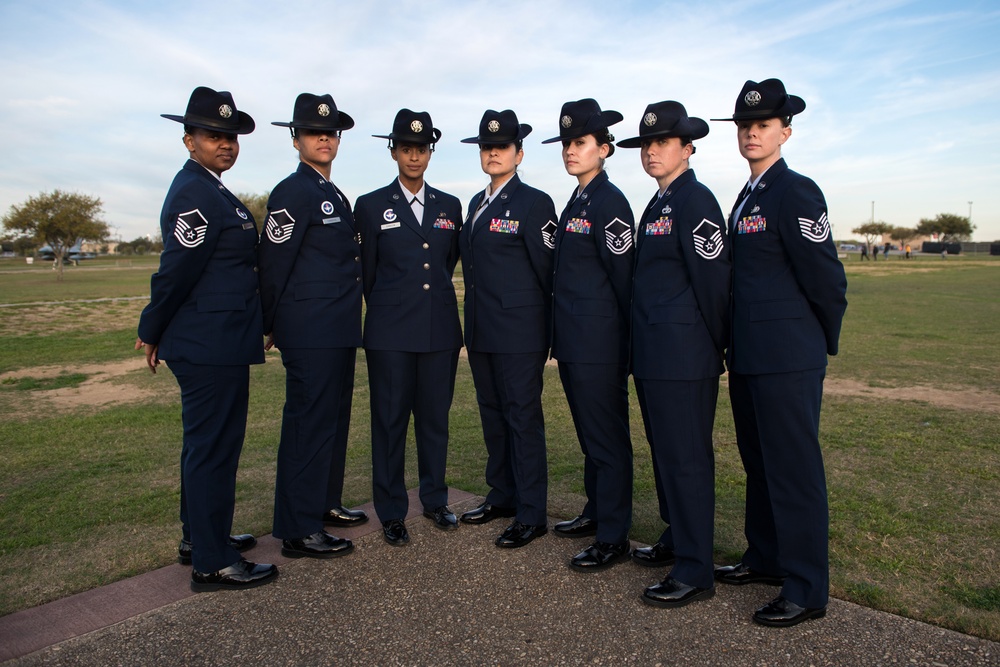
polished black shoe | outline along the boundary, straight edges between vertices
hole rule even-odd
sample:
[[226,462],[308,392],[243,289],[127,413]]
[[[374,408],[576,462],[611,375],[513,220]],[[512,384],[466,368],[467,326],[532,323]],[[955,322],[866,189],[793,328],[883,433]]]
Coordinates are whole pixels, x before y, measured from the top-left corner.
[[392,546],[403,546],[410,542],[408,531],[402,518],[382,522],[384,539]]
[[775,575],[766,574],[753,570],[748,566],[740,562],[735,565],[716,568],[714,571],[714,577],[718,582],[734,585],[742,585],[756,583],[779,586],[784,583],[784,577]]
[[[257,543],[256,538],[250,534],[230,535],[228,540],[231,547],[242,553],[254,547]],[[178,562],[183,565],[192,565],[192,542],[182,539],[178,548]]]
[[304,557],[325,559],[349,555],[354,549],[353,543],[348,539],[336,537],[322,530],[303,538],[282,541],[281,555],[291,558],[299,558]]
[[272,564],[258,564],[242,559],[232,565],[216,572],[204,573],[193,570],[190,587],[193,592],[203,592],[214,591],[222,589],[235,590],[251,588],[269,583],[278,576],[278,568]]
[[660,583],[645,588],[642,597],[643,602],[653,606],[664,607],[681,607],[697,600],[704,600],[713,597],[715,593],[714,588],[700,588],[686,584],[669,576]]
[[782,596],[778,596],[756,611],[753,615],[753,621],[762,625],[774,627],[790,627],[809,619],[820,618],[826,615],[826,607],[816,608],[805,608],[791,602]]
[[676,558],[673,550],[658,542],[650,546],[636,548],[632,551],[631,556],[632,561],[637,564],[648,567],[658,567],[671,565],[675,562]]
[[537,525],[523,524],[516,520],[514,520],[495,541],[496,547],[507,548],[517,548],[525,546],[533,540],[546,534],[548,529],[545,524]]
[[349,509],[340,505],[327,511],[322,515],[322,520],[324,524],[342,527],[350,527],[365,524],[369,519],[368,515],[362,510]]
[[556,523],[553,528],[553,532],[556,536],[575,538],[597,535],[597,522],[581,515],[571,520]]
[[570,567],[581,571],[594,572],[606,569],[617,562],[628,557],[631,543],[627,540],[619,544],[614,544],[597,541],[572,558],[570,562]]
[[454,530],[458,528],[458,521],[455,514],[446,506],[441,506],[431,510],[424,510],[423,516],[431,520],[438,529],[445,530]]
[[492,505],[485,501],[483,504],[462,514],[460,518],[461,522],[469,524],[485,524],[497,518],[506,517],[514,517],[516,514],[516,510],[512,508],[500,507]]

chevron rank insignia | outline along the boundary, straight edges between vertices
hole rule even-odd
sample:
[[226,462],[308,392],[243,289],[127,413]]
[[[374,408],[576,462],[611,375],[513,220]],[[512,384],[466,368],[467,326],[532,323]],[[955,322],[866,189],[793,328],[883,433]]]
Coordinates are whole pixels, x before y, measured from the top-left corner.
[[605,236],[608,249],[614,254],[619,255],[625,254],[632,246],[632,230],[631,226],[616,217],[605,228]]
[[291,238],[295,221],[288,213],[286,209],[272,212],[268,217],[266,225],[266,234],[268,239],[275,244],[280,244],[285,242]]
[[704,259],[711,260],[718,258],[722,251],[724,242],[721,230],[719,226],[704,218],[699,225],[693,231],[693,235],[694,247],[697,254]]
[[555,249],[555,239],[558,226],[555,221],[549,220],[542,226],[541,231],[542,239],[545,246],[550,249]]
[[208,225],[207,221],[197,208],[196,209],[179,215],[175,224],[174,233],[175,238],[186,248],[193,248],[202,244],[205,239]]
[[820,218],[814,221],[806,218],[798,218],[801,235],[806,239],[815,243],[820,243],[826,241],[830,235],[830,228],[826,211]]

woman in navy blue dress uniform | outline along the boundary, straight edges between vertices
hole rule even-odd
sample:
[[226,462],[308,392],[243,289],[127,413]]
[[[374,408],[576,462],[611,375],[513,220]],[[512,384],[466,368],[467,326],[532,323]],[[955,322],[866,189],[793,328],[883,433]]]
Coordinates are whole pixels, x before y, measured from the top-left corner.
[[398,178],[387,186],[358,198],[354,215],[362,235],[363,286],[366,303],[364,339],[370,386],[374,505],[382,524],[386,542],[397,547],[410,542],[405,520],[409,505],[404,477],[405,445],[409,419],[413,413],[419,476],[419,493],[424,515],[443,531],[458,528],[457,518],[447,506],[448,488],[445,479],[448,439],[448,416],[452,400],[462,335],[452,275],[459,258],[458,237],[462,222],[461,205],[457,198],[427,185],[423,178],[441,131],[433,127],[429,113],[401,109],[396,115],[390,135],[373,135],[388,140],[390,153],[398,168]]
[[714,596],[713,563],[714,503],[714,459],[712,434],[725,347],[728,341],[731,266],[725,234],[725,219],[714,195],[697,180],[688,160],[695,150],[692,142],[709,134],[708,124],[700,118],[689,117],[683,105],[673,100],[648,105],[639,126],[639,136],[618,142],[620,148],[641,148],[642,167],[657,181],[658,189],[642,216],[638,227],[632,308],[632,371],[651,453],[661,518],[668,526],[656,544],[633,550],[632,561],[652,567],[674,564],[664,581],[645,589],[642,600],[655,606],[674,607]]
[[542,143],[562,142],[565,170],[578,179],[578,185],[560,217],[556,234],[554,265],[552,356],[558,360],[559,371],[584,457],[584,483],[588,501],[579,517],[555,524],[552,532],[561,537],[597,536],[593,544],[570,560],[571,567],[584,571],[602,570],[628,556],[632,508],[632,449],[629,430],[627,377],[634,218],[625,196],[609,180],[603,162],[615,151],[609,126],[623,120],[617,111],[602,111],[594,99],[564,103],[560,117],[560,135]]
[[360,250],[349,201],[330,180],[332,163],[338,154],[341,132],[354,126],[353,118],[338,109],[331,95],[302,94],[297,97],[291,123],[275,122],[271,124],[291,128],[292,142],[300,161],[297,170],[274,188],[268,200],[268,215],[261,238],[259,262],[264,331],[268,338],[265,349],[277,345],[286,371],[286,393],[277,463],[273,536],[282,540],[282,554],[291,557],[331,558],[352,552],[352,541],[335,537],[323,530],[324,519],[339,526],[365,522],[364,512],[342,508],[341,501],[357,347],[361,344],[361,283]]
[[829,517],[825,475],[818,435],[823,382],[828,355],[837,355],[842,319],[846,309],[846,276],[832,239],[825,199],[819,187],[810,179],[788,169],[780,149],[792,134],[791,119],[806,108],[803,99],[787,94],[781,80],[771,79],[760,82],[746,81],[730,119],[736,122],[739,151],[750,167],[750,178],[730,215],[733,268],[732,334],[727,353],[730,393],[739,450],[747,476],[745,530],[748,546],[739,564],[716,569],[716,580],[730,584],[763,583],[783,586],[779,595],[752,615],[755,623],[783,627],[825,615],[829,586],[828,531]]
[[553,247],[556,215],[551,197],[521,182],[515,170],[523,158],[523,139],[531,132],[531,126],[519,123],[515,112],[487,110],[482,117],[478,136],[461,140],[479,145],[482,170],[491,177],[487,188],[474,196],[469,206],[469,217],[459,235],[465,285],[465,341],[472,370],[488,456],[485,478],[491,489],[482,505],[461,515],[463,523],[482,524],[499,517],[516,517],[496,540],[496,545],[505,548],[521,547],[547,531],[547,472],[545,434],[541,399],[544,367],[549,350]]
[[230,536],[235,500],[236,472],[245,435],[249,392],[249,364],[263,363],[261,310],[255,261],[258,240],[255,222],[243,203],[222,184],[221,173],[232,167],[239,154],[238,135],[252,132],[256,124],[248,114],[237,110],[231,94],[201,87],[194,89],[184,116],[162,114],[167,118],[184,124],[183,141],[190,157],[169,188],[161,213],[164,247],[158,271],[151,278],[151,300],[140,316],[136,349],[144,349],[148,366],[154,374],[160,359],[167,362],[180,387],[184,436],[181,457],[181,518],[183,530],[179,559],[193,561],[191,587],[195,592],[247,588],[267,583],[279,575],[275,565],[251,563],[238,553],[256,543],[251,535]]

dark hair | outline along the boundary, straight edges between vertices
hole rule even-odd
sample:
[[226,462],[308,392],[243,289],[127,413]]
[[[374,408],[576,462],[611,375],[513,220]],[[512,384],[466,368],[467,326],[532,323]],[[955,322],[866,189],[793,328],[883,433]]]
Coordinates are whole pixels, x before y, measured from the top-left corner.
[[482,143],[478,144],[480,150],[492,149],[492,147],[499,145],[509,145],[513,144],[515,148],[515,152],[520,152],[523,148],[523,139],[518,139],[518,140],[510,142],[503,144],[484,144]]
[[194,133],[195,128],[194,127],[184,123],[183,128],[185,134],[193,135]]
[[615,151],[615,147],[614,143],[615,139],[614,135],[610,132],[608,128],[604,128],[593,133],[592,133],[598,145],[605,144],[609,145],[609,151],[607,157],[611,157]]

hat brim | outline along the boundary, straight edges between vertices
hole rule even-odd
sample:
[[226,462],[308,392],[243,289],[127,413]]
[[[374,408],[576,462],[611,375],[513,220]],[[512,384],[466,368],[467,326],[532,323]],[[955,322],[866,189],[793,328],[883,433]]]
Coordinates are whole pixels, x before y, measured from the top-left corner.
[[236,128],[219,123],[211,119],[207,119],[198,117],[182,116],[169,114],[159,114],[165,118],[189,126],[207,130],[223,132],[229,134],[248,134],[254,131],[255,127],[255,121],[246,113],[241,111],[237,111],[238,117],[238,124]]
[[355,126],[355,122],[352,117],[342,111],[338,111],[338,119],[336,123],[332,124],[328,124],[301,122],[271,122],[272,125],[276,126],[300,129],[318,130],[341,131],[350,129]]
[[548,144],[577,138],[606,129],[615,124],[622,121],[624,117],[621,113],[611,110],[605,110],[598,116],[592,117],[586,125],[576,131],[541,141],[542,144]]
[[472,137],[460,140],[461,143],[471,144],[494,145],[501,145],[521,141],[530,134],[533,128],[528,124],[519,124],[519,128],[517,136],[512,138],[510,137],[501,138],[493,137]]
[[391,133],[387,135],[371,135],[372,137],[385,139],[400,143],[427,144],[433,144],[438,142],[442,135],[441,131],[437,128],[432,128],[431,132],[432,136],[431,140],[427,141],[426,137],[413,134],[401,134]]
[[708,135],[710,129],[707,122],[700,118],[694,117],[688,117],[687,123],[676,125],[674,127],[640,136],[621,140],[615,144],[621,148],[632,148],[641,147],[642,142],[662,137],[674,137],[689,138],[693,141],[703,138]]
[[771,110],[751,111],[739,113],[734,113],[732,117],[726,118],[712,118],[711,121],[729,121],[760,120],[793,116],[803,112],[806,107],[806,103],[802,98],[792,95],[787,95],[786,103],[778,109]]

